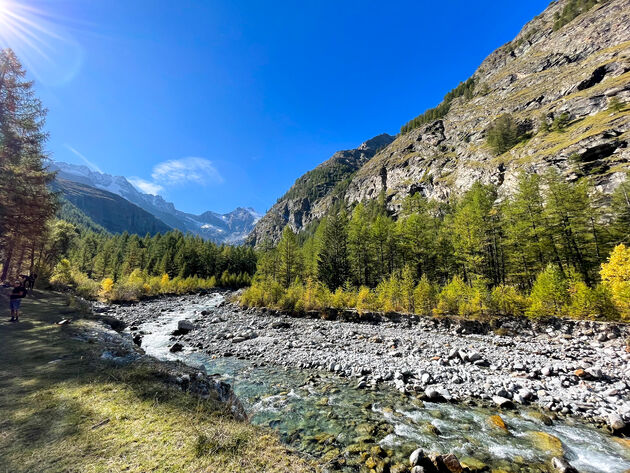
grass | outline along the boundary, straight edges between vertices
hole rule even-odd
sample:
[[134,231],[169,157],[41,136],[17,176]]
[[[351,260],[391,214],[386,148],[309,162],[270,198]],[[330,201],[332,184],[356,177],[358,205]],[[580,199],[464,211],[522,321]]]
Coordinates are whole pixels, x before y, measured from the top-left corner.
[[[201,400],[165,382],[165,366],[156,362],[133,363],[122,367],[113,366],[100,359],[102,346],[84,341],[93,321],[82,320],[76,308],[69,307],[67,298],[53,293],[36,292],[35,297],[24,299],[22,321],[17,325],[0,320],[0,472],[235,472],[257,472],[299,473],[316,470],[307,461],[288,451],[271,432],[233,418],[217,400]],[[73,318],[70,325],[56,325],[63,318]],[[0,314],[9,317],[6,308]],[[5,296],[0,302],[7,307]]]

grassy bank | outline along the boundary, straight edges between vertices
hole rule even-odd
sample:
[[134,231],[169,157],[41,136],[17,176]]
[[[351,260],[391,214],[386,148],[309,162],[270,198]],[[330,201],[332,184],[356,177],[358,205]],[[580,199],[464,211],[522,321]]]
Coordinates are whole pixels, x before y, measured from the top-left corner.
[[[93,322],[81,319],[77,310],[69,306],[66,297],[52,293],[38,292],[23,301],[23,318],[19,324],[9,324],[6,298],[2,298],[0,330],[0,393],[0,472],[263,472],[303,472],[315,470],[306,461],[289,453],[272,433],[233,418],[221,402],[200,399],[164,382],[160,375],[160,363],[138,363],[117,367],[101,359],[102,347],[97,343],[89,343],[79,335],[89,332]],[[56,325],[59,320],[73,318],[71,325]]]

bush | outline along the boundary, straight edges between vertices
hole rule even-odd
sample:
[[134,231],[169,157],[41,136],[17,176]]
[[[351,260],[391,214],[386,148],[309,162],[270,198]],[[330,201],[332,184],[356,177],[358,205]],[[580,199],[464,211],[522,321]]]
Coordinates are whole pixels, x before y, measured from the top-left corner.
[[450,282],[441,290],[438,296],[438,300],[437,307],[432,311],[436,315],[447,315],[458,314],[460,311],[460,304],[462,307],[470,296],[471,288],[458,276],[454,276]]
[[506,152],[517,144],[521,137],[518,125],[511,115],[505,114],[495,120],[490,126],[487,131],[487,135],[486,139],[488,144],[496,154],[502,154]]
[[612,319],[617,318],[618,314],[610,293],[606,287],[601,285],[591,288],[580,280],[570,281],[568,290],[570,298],[570,301],[565,310],[570,317],[578,319]]
[[85,274],[78,271],[72,271],[72,276],[74,289],[77,294],[82,297],[86,299],[95,299],[98,297],[101,287],[98,282],[91,279]]
[[339,288],[331,295],[331,307],[339,309],[345,309],[355,307],[357,302],[357,296],[352,289],[347,289]]
[[304,289],[303,285],[299,279],[296,279],[284,292],[279,301],[279,307],[284,310],[290,311],[294,311],[294,310],[299,312],[304,310],[304,305],[303,301]]
[[376,288],[376,298],[379,309],[385,312],[399,312],[404,310],[403,295],[400,277],[396,274],[392,274],[390,277],[380,282]]
[[526,312],[527,317],[536,318],[550,316],[563,316],[565,305],[569,302],[568,283],[564,276],[556,266],[550,264],[538,275],[531,292],[529,299],[529,306]]
[[552,125],[552,130],[556,132],[560,132],[565,130],[564,129],[568,126],[570,119],[569,114],[565,112],[555,118]]
[[436,306],[437,300],[436,296],[437,292],[433,284],[430,282],[425,273],[420,280],[414,291],[414,295],[415,313],[426,315],[430,315]]
[[614,113],[618,113],[622,111],[625,107],[625,105],[618,97],[614,97],[610,99],[608,106],[608,110],[609,110]]
[[513,286],[499,285],[492,289],[490,297],[492,312],[496,315],[510,315],[519,316],[524,315],[525,309],[527,306],[527,298],[524,296]]
[[99,297],[106,300],[109,300],[113,291],[114,285],[114,281],[110,278],[104,278],[101,283],[101,288],[99,293]]
[[69,260],[64,258],[56,265],[54,269],[51,277],[50,282],[54,287],[59,288],[70,286],[73,280],[72,277],[72,272],[70,262]]
[[565,5],[561,13],[555,13],[553,31],[557,31],[565,25],[569,23],[579,15],[591,9],[599,1],[595,0],[569,0]]
[[374,310],[376,303],[376,299],[373,292],[369,288],[365,286],[361,286],[358,291],[356,299],[356,306],[357,312],[361,315],[369,311]]
[[621,244],[614,248],[609,257],[608,262],[602,264],[600,274],[604,286],[609,292],[613,302],[621,316],[625,320],[630,320],[630,249]]

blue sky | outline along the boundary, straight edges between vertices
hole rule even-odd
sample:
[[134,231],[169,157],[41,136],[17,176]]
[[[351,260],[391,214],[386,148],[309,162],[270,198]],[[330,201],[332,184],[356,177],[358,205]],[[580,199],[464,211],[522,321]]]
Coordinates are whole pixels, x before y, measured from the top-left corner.
[[86,160],[104,172],[128,177],[174,202],[182,210],[198,213],[207,210],[226,212],[238,206],[250,206],[263,213],[303,174],[340,149],[353,148],[370,137],[385,132],[395,134],[403,123],[438,103],[446,92],[471,75],[487,54],[514,37],[524,24],[544,9],[549,1],[512,2],[447,0],[440,2],[307,1],[303,2],[268,1],[50,0],[0,0],[0,27],[17,15],[38,23],[23,23],[22,34],[0,28],[0,43],[13,46],[36,81],[36,91],[49,111],[47,126],[50,136],[48,148],[55,160],[80,163]]

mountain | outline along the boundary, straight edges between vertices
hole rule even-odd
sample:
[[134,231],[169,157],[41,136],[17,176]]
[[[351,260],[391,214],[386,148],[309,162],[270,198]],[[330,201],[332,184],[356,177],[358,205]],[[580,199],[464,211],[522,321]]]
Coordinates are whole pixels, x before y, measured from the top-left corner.
[[332,157],[298,179],[285,195],[280,198],[277,202],[257,224],[247,240],[249,244],[258,245],[264,241],[277,242],[285,225],[289,224],[296,229],[300,229],[323,216],[326,212],[338,199],[342,198],[352,176],[380,150],[384,148],[392,142],[395,138],[387,134],[382,134],[363,143],[355,149],[336,152]]
[[[173,204],[164,200],[161,196],[141,193],[124,176],[115,176],[91,170],[86,166],[77,165],[60,162],[53,162],[50,166],[51,171],[57,171],[57,180],[71,181],[115,194],[147,212],[160,221],[170,229],[177,229],[185,233],[192,233],[219,243],[230,243],[235,244],[242,243],[260,217],[252,208],[238,208],[226,214],[221,214],[209,211],[199,215],[191,214],[177,210]],[[75,204],[79,209],[84,210],[80,206]]]
[[79,209],[81,213],[88,217],[88,222],[92,222],[110,232],[115,233],[122,233],[126,231],[130,233],[135,233],[140,235],[162,233],[171,230],[168,226],[146,211],[114,193],[58,177],[52,184],[53,190],[60,192],[65,200],[70,202],[72,210]]
[[441,104],[406,124],[396,138],[343,178],[350,180],[341,187],[309,185],[311,173],[318,175],[318,168],[304,175],[257,224],[248,241],[258,245],[265,239],[277,241],[284,225],[288,224],[298,231],[311,221],[324,215],[336,201],[342,200],[348,207],[384,194],[389,211],[394,215],[399,212],[405,197],[417,193],[431,199],[445,200],[466,190],[476,181],[497,184],[500,196],[509,194],[514,188],[518,175],[522,172],[542,173],[551,168],[556,169],[570,181],[590,177],[598,190],[609,193],[624,179],[629,168],[630,150],[630,7],[630,0],[562,0],[551,3],[545,11],[527,24],[513,40],[495,51],[486,58],[471,78],[449,93]]

